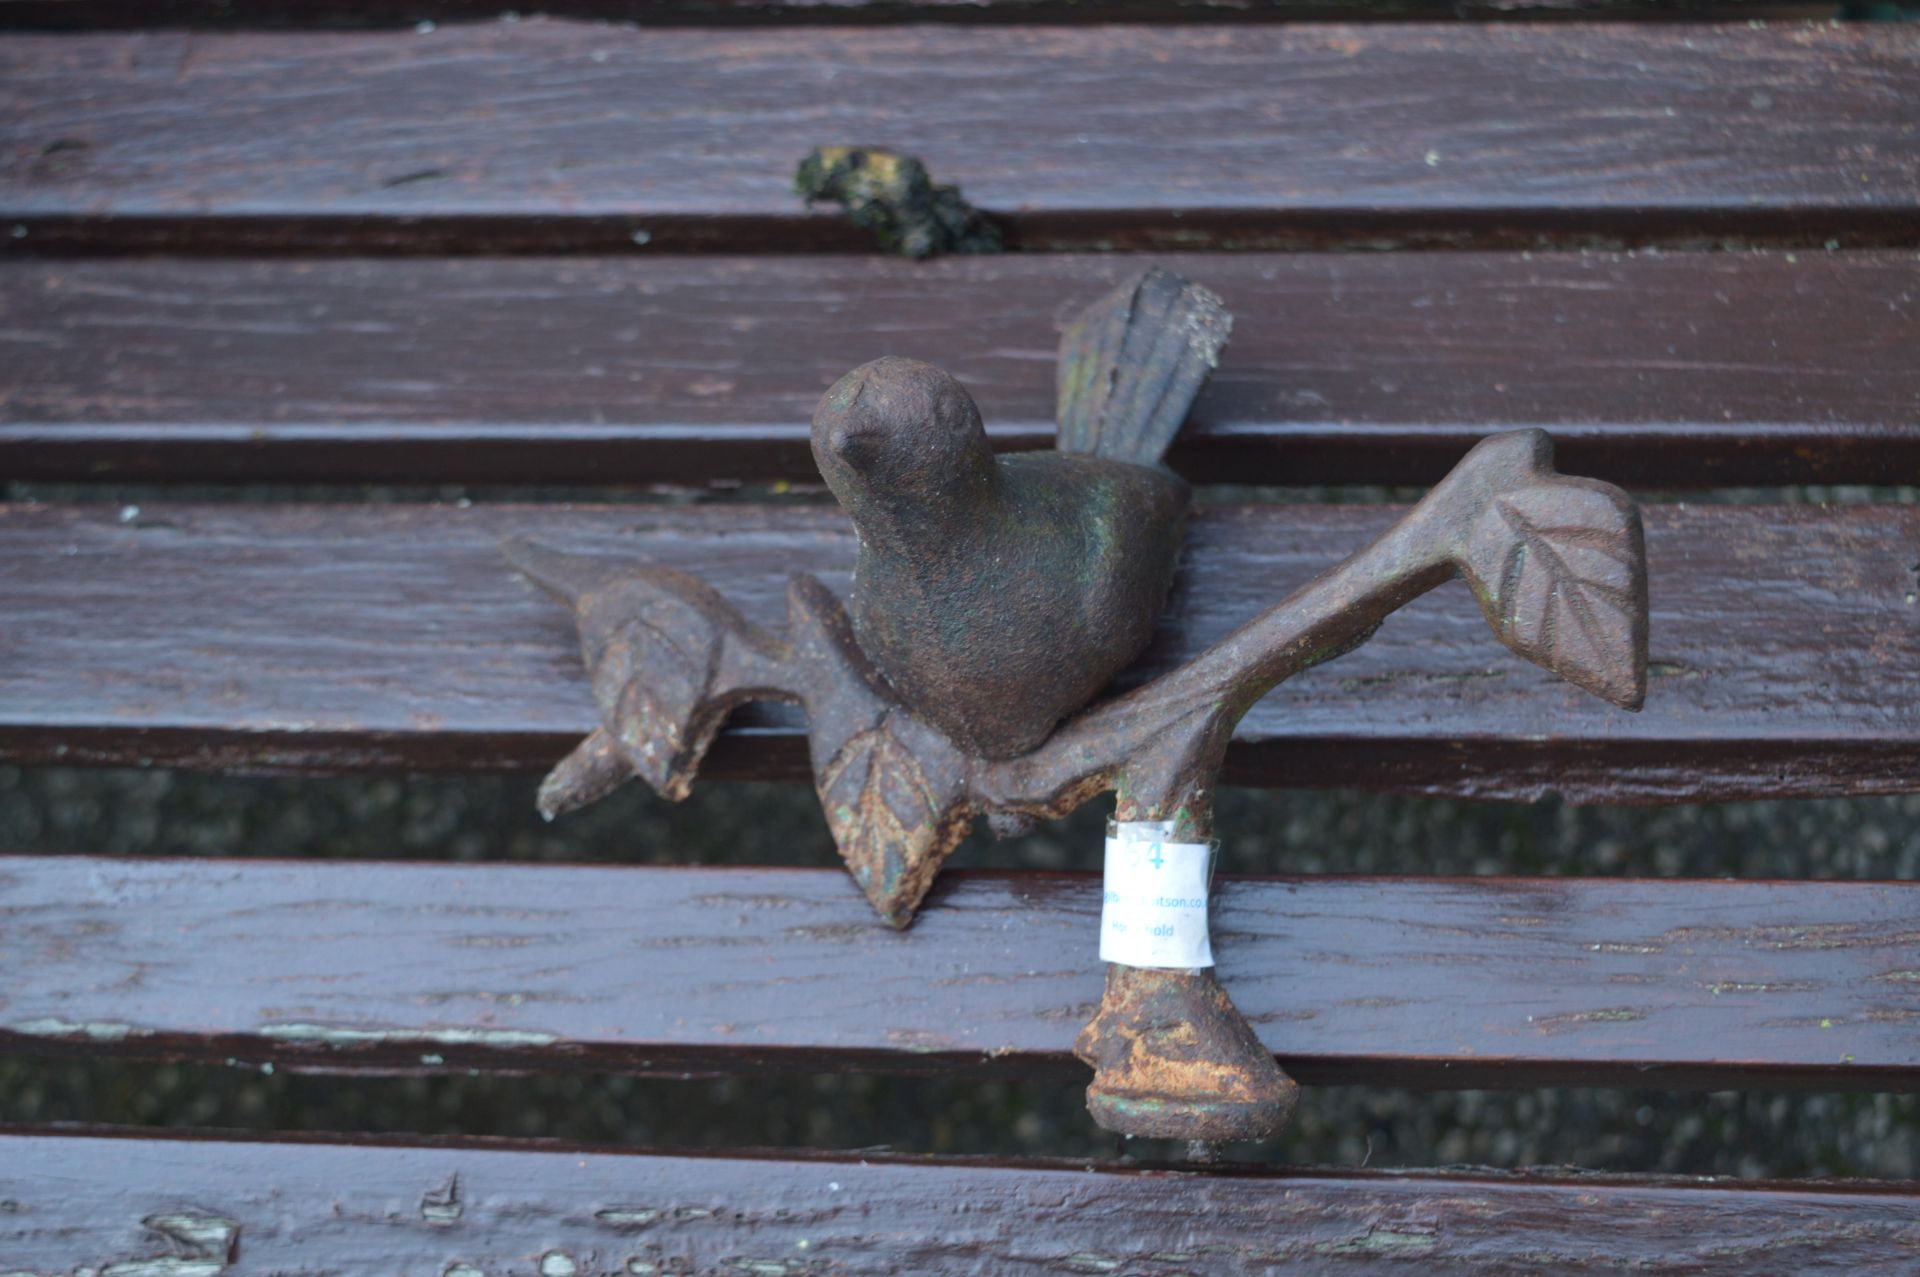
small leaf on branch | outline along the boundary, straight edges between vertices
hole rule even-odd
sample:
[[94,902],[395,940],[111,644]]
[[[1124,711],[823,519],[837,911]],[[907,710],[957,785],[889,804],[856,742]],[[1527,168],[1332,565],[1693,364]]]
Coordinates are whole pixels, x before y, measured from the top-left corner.
[[1619,489],[1592,481],[1549,475],[1492,496],[1468,532],[1459,563],[1497,636],[1513,651],[1612,703],[1632,710],[1645,699],[1647,610],[1643,533],[1637,509]]
[[899,732],[906,725],[900,711],[887,711],[877,725],[855,735],[817,773],[819,795],[836,843],[852,874],[885,922],[898,928],[910,921],[941,863],[965,833],[971,819],[957,786],[936,784]]
[[843,608],[818,581],[801,575],[792,581],[788,604],[795,646],[804,661],[823,676],[808,694],[809,744],[819,798],[841,856],[882,919],[895,928],[908,925],[942,864],[970,828],[974,812],[968,789],[967,760],[949,739],[904,711],[878,690],[876,678],[854,640]]

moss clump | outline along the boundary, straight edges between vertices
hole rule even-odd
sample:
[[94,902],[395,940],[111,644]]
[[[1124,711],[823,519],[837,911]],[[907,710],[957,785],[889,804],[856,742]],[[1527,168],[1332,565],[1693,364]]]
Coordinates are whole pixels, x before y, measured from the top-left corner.
[[965,201],[957,187],[934,185],[920,160],[881,149],[838,146],[818,149],[802,160],[795,177],[796,190],[808,203],[831,202],[841,204],[854,224],[873,233],[884,251],[918,259],[941,253],[993,253],[1003,249],[1001,229]]

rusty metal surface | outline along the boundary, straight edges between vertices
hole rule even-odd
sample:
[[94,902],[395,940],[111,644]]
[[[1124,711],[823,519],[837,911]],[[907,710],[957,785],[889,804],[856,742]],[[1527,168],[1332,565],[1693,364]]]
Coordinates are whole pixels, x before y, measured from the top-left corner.
[[1273,1137],[1285,1126],[1297,1102],[1300,1086],[1279,1067],[1210,968],[1191,971],[1139,968],[1109,962],[1100,1010],[1075,1041],[1074,1054],[1096,1070],[1087,1094],[1088,1110],[1101,1126],[1130,1136],[1175,1138],[1209,1143]]
[[[1057,666],[1024,658],[1032,634],[1079,665],[1114,654],[1082,644],[1057,620],[1065,588],[1116,598],[1166,590],[1155,565],[1112,561],[1088,578],[1083,545],[1018,506],[1024,500],[1052,514],[1086,496],[1073,451],[1008,501],[970,399],[938,369],[900,362],[858,370],[824,399],[814,438],[824,473],[862,530],[852,615],[813,577],[793,577],[784,638],[750,623],[701,581],[659,566],[629,571],[519,541],[506,549],[523,571],[575,608],[603,725],[550,774],[539,801],[550,816],[603,794],[631,771],[671,798],[684,794],[724,714],[748,700],[789,700],[806,708],[815,785],[840,852],[878,912],[893,926],[907,926],[946,857],[980,815],[1005,832],[1060,815],[1111,789],[1120,819],[1169,821],[1195,837],[1211,833],[1211,799],[1235,724],[1274,685],[1361,645],[1391,612],[1457,575],[1466,580],[1495,634],[1509,649],[1614,704],[1636,709],[1646,695],[1648,607],[1643,535],[1637,507],[1616,487],[1555,473],[1545,432],[1517,431],[1484,440],[1428,496],[1371,543],[1175,670],[1047,728],[1082,695]],[[1212,1140],[1271,1133],[1284,1122],[1297,1094],[1211,974],[1118,969],[1076,1052],[1097,1070],[1088,1098],[1097,1120],[1128,1133]],[[1184,284],[1148,276],[1099,302],[1063,342],[1061,447],[1122,456],[1144,476],[1183,416],[1135,393],[1146,384],[1196,389],[1217,344],[1185,346],[1172,376],[1148,359],[1136,384],[1123,357],[1147,316],[1180,315]],[[983,548],[978,528],[1004,518],[1042,532],[1012,560]],[[962,674],[942,679],[912,646],[924,639]],[[1192,323],[1154,318],[1164,333],[1186,334]],[[1089,390],[1105,400],[1086,414]]]

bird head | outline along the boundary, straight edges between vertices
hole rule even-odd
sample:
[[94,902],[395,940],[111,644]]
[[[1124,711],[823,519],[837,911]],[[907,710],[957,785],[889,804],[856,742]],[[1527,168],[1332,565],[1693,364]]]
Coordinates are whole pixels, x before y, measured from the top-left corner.
[[932,365],[902,357],[884,357],[852,370],[826,391],[813,417],[811,440],[815,460],[827,484],[863,531],[894,540],[937,531],[950,515],[977,508],[991,493],[995,465],[976,404],[956,379]]

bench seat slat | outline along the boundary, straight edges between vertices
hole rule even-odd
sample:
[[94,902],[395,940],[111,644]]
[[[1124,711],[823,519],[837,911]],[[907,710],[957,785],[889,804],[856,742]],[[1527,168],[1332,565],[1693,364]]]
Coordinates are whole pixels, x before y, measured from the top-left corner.
[[[806,427],[819,393],[850,366],[887,352],[940,362],[970,385],[1001,447],[1052,445],[1054,341],[1064,316],[1141,265],[1112,255],[1023,255],[913,263],[844,257],[329,260],[239,259],[13,260],[0,265],[0,468],[15,478],[468,482],[701,482],[715,477],[816,480]],[[1235,338],[1172,463],[1190,478],[1238,483],[1431,483],[1486,431],[1505,425],[1553,428],[1568,471],[1652,487],[1798,482],[1920,483],[1920,361],[1909,357],[1920,310],[1920,266],[1910,251],[1707,254],[1232,254],[1156,258],[1223,293],[1235,312]]]
[[1914,1188],[1843,1182],[1816,1187],[1570,1175],[1217,1172],[1111,1169],[1061,1162],[1014,1164],[891,1157],[681,1156],[503,1145],[201,1140],[128,1134],[114,1136],[30,1134],[0,1136],[0,1238],[10,1262],[40,1273],[100,1267],[159,1256],[183,1263],[181,1235],[203,1237],[235,1262],[158,1271],[305,1274],[366,1272],[846,1274],[850,1277],[1201,1271],[1378,1275],[1522,1271],[1630,1271],[1657,1277],[1746,1277],[1757,1270],[1814,1277],[1904,1272],[1920,1261]]
[[[900,0],[651,0],[640,8],[610,0],[544,0],[541,13],[577,18],[709,25],[718,21],[788,21],[907,20],[956,22],[1030,20],[1070,23],[1176,18],[1182,20],[1269,18],[1352,21],[1374,18],[1403,21],[1413,18],[1584,18],[1801,21],[1830,18],[1832,7],[1791,0],[1253,0],[1102,0],[1098,5],[1070,0]],[[503,11],[488,0],[260,0],[238,9],[225,0],[0,0],[0,25],[24,29],[79,30],[126,27],[337,27],[415,25],[422,20],[456,21],[493,20]]]
[[[496,549],[499,537],[522,533],[563,549],[664,562],[703,575],[759,623],[783,625],[786,575],[802,569],[844,589],[854,543],[836,507],[167,505],[140,509],[97,504],[0,508],[0,755],[23,761],[300,768],[550,766],[595,723],[569,615],[512,573]],[[1908,792],[1920,786],[1920,583],[1914,568],[1920,508],[1892,506],[1657,506],[1646,511],[1652,586],[1652,688],[1641,714],[1617,711],[1500,649],[1461,585],[1417,601],[1360,651],[1287,682],[1248,716],[1229,762],[1228,782],[1528,798],[1556,790],[1575,800],[1690,801],[1729,797]],[[1197,513],[1167,619],[1135,679],[1187,657],[1355,549],[1396,515],[1392,506],[1219,507]],[[805,776],[794,714],[771,706],[745,713],[711,760],[708,775]]]
[[834,215],[803,215],[790,185],[796,163],[819,145],[884,141],[1006,218],[1019,246],[1187,248],[1627,241],[1700,244],[1747,237],[1911,243],[1920,177],[1920,34],[1897,25],[1317,25],[790,29],[638,29],[544,20],[407,31],[15,35],[0,44],[0,112],[19,144],[0,149],[0,215],[25,232],[7,247],[204,247],[223,252],[339,245],[633,250],[637,230],[649,249],[860,247],[868,242]]
[[[0,857],[0,967],[10,974],[0,1044],[18,1050],[246,1061],[331,1069],[596,1069],[670,1073],[777,1068],[1028,1074],[1078,1071],[1068,1048],[1100,997],[1098,879],[1092,875],[953,873],[905,935],[882,926],[840,869],[638,868]],[[1213,923],[1223,979],[1267,1043],[1302,1080],[1442,1088],[1576,1084],[1920,1090],[1919,884],[1457,878],[1224,878]]]

